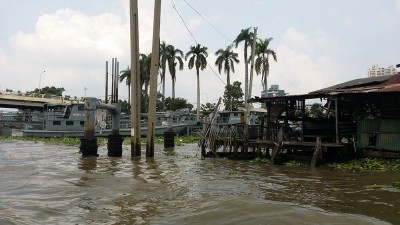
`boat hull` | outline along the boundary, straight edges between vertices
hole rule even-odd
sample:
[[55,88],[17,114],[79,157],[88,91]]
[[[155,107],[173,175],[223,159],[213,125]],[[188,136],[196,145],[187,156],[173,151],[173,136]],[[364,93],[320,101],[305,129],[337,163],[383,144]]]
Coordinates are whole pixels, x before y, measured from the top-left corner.
[[[42,130],[22,130],[22,136],[27,137],[49,137],[47,138],[54,137],[84,137],[84,130],[74,131],[64,131]],[[189,128],[195,127],[195,126],[183,124],[174,125],[170,128],[177,134],[182,134],[191,129]],[[111,129],[105,129],[103,130],[95,130],[95,137],[106,137],[111,134]],[[155,135],[163,135],[167,128],[166,126],[162,126],[158,127],[155,127]],[[131,128],[123,128],[119,130],[120,135],[125,136],[131,136]],[[143,137],[147,136],[147,127],[143,127],[141,130],[141,136]]]

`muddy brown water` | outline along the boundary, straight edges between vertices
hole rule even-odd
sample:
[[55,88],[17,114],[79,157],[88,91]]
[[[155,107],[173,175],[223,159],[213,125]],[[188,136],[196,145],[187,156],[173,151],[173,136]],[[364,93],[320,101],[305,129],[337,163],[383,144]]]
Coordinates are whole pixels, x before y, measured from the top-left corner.
[[195,144],[175,147],[174,154],[166,154],[161,145],[156,145],[154,160],[144,157],[131,159],[130,154],[130,146],[123,146],[123,156],[119,158],[108,158],[106,147],[99,147],[99,158],[82,158],[75,147],[26,141],[2,140],[0,146],[0,224],[400,224],[400,192],[389,186],[392,182],[400,180],[400,172],[346,172],[334,170],[323,166],[312,169],[305,167],[270,166],[266,163],[252,163],[248,161],[236,161],[220,158],[211,158],[201,159],[199,150]]

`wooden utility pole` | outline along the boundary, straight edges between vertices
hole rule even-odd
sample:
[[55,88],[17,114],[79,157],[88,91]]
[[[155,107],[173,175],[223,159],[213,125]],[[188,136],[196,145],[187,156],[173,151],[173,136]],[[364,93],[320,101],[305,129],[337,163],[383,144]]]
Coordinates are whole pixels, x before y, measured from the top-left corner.
[[153,31],[152,55],[151,60],[150,90],[149,102],[148,119],[147,140],[146,147],[146,157],[154,157],[154,149],[155,127],[156,112],[157,90],[157,79],[159,68],[159,48],[160,24],[161,4],[161,0],[155,0],[154,12]]
[[131,76],[130,80],[131,84],[131,131],[131,157],[141,156],[141,151],[140,135],[141,128],[140,121],[140,107],[141,91],[139,69],[139,46],[138,11],[138,0],[130,0],[130,30],[131,52]]

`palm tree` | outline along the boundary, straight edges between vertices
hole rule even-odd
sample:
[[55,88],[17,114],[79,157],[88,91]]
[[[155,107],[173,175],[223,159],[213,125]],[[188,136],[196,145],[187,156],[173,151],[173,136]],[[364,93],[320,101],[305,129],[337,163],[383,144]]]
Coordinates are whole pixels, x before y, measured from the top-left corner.
[[171,57],[168,60],[168,65],[171,76],[172,84],[172,98],[175,98],[175,91],[176,73],[176,65],[179,64],[179,70],[183,70],[183,62],[182,57],[183,59],[183,53],[180,49],[176,48],[172,45],[168,45],[167,49],[169,53],[167,54]]
[[140,55],[139,62],[140,68],[139,68],[141,87],[145,86],[144,87],[145,93],[148,94],[148,90],[150,79],[151,60],[151,53],[147,54],[149,55],[141,54]]
[[218,70],[221,75],[222,66],[225,72],[227,76],[227,85],[230,85],[230,72],[231,70],[234,74],[235,72],[234,63],[239,63],[238,56],[238,54],[232,51],[232,47],[231,45],[224,49],[220,49],[215,53],[217,56],[217,58],[215,62],[215,65],[218,66]]
[[186,61],[189,57],[188,68],[191,69],[194,67],[196,68],[197,80],[197,120],[199,120],[200,116],[200,82],[199,75],[200,69],[203,70],[206,68],[207,64],[207,59],[208,55],[207,51],[207,47],[197,44],[197,46],[191,46],[189,51],[185,54],[185,59]]
[[125,80],[126,80],[126,84],[128,87],[128,103],[130,106],[130,89],[131,71],[128,65],[127,69],[123,70],[120,72],[119,81],[122,82]]
[[266,95],[267,87],[267,78],[269,74],[269,57],[272,56],[275,61],[277,61],[277,57],[275,52],[272,50],[268,48],[269,42],[273,40],[272,36],[271,38],[266,38],[265,40],[259,39],[256,46],[255,54],[257,57],[255,61],[255,70],[258,76],[261,72],[262,76],[263,86],[264,92]]
[[169,59],[170,58],[168,48],[168,46],[163,40],[160,44],[160,48],[159,52],[160,62],[161,73],[162,91],[162,95],[165,96],[165,80],[166,66]]
[[236,48],[238,47],[239,43],[244,42],[244,53],[245,71],[245,97],[247,100],[248,90],[248,63],[247,50],[249,46],[250,48],[253,38],[253,32],[250,31],[251,28],[246,28],[248,29],[242,29],[238,36],[236,38],[233,42],[234,43]]

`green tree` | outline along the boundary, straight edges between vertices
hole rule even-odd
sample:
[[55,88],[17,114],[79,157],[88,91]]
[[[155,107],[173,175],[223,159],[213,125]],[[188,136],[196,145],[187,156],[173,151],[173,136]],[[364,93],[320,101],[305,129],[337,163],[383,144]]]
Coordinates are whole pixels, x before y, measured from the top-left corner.
[[169,61],[170,55],[169,56],[170,52],[168,49],[169,47],[163,40],[160,44],[160,48],[159,53],[160,61],[161,75],[162,91],[161,93],[164,97],[165,95],[165,77],[167,62]]
[[202,104],[201,107],[201,111],[204,116],[206,116],[213,112],[214,112],[214,111],[216,108],[216,103],[212,103],[208,102],[206,104]]
[[237,81],[236,81],[231,85],[227,85],[225,88],[224,96],[223,101],[225,106],[225,110],[237,111],[239,107],[244,107],[243,94],[244,96],[241,86],[241,82]]
[[236,48],[237,48],[239,44],[243,42],[244,44],[244,57],[243,57],[245,65],[245,97],[247,97],[248,91],[248,62],[249,64],[248,57],[248,47],[250,47],[253,41],[253,32],[250,31],[251,28],[250,27],[246,29],[242,29],[241,31],[238,35],[233,42],[234,43]]
[[238,54],[232,51],[232,46],[227,46],[226,49],[221,49],[217,50],[215,54],[216,54],[217,58],[215,62],[215,64],[218,68],[219,73],[221,74],[222,67],[227,77],[227,85],[230,85],[230,74],[231,70],[234,74],[235,72],[234,64],[240,63],[239,62],[238,58]]
[[[150,79],[151,61],[151,53],[147,54],[149,55],[141,54],[140,53],[139,64],[139,70],[141,86],[144,90],[145,93],[148,94],[148,90]],[[144,85],[144,89],[143,87]]]
[[311,107],[310,109],[309,116],[315,118],[319,118],[324,117],[323,111],[324,113],[324,109],[322,105],[323,104],[318,103],[314,103]]
[[193,105],[187,102],[187,100],[183,98],[173,98],[167,97],[165,100],[165,109],[167,110],[171,110],[175,111],[175,110],[187,108],[190,110],[193,108]]
[[122,101],[120,98],[119,103],[121,106],[121,113],[131,114],[130,113],[130,104],[125,100]]
[[197,82],[197,120],[201,119],[200,118],[200,79],[199,77],[200,69],[203,70],[206,68],[207,64],[207,59],[208,55],[207,51],[207,47],[199,45],[198,43],[196,46],[191,46],[189,51],[185,54],[185,59],[186,61],[189,57],[188,67],[189,69],[196,68]]
[[169,57],[168,62],[168,67],[170,72],[172,83],[172,98],[175,98],[175,92],[176,74],[176,67],[178,63],[179,65],[179,70],[183,70],[183,53],[180,49],[176,48],[172,45],[169,45],[167,48],[168,53]]
[[[63,87],[59,88],[57,88],[54,86],[51,87],[47,86],[43,88],[41,88],[40,92],[41,94],[50,95],[62,96],[62,92],[66,91],[65,90]],[[37,87],[34,91],[34,92],[39,93],[39,89]]]
[[255,70],[257,74],[257,75],[262,74],[263,88],[266,94],[267,88],[268,90],[267,82],[267,78],[269,74],[269,57],[272,56],[275,61],[277,61],[277,57],[275,52],[273,50],[269,49],[269,43],[274,39],[272,38],[267,38],[263,40],[261,39],[260,38],[256,45],[256,49],[255,54],[257,57],[255,61]]
[[125,80],[126,84],[128,87],[128,104],[130,104],[130,91],[131,87],[130,89],[131,77],[131,71],[128,65],[127,69],[121,71],[119,77],[119,81],[122,82]]

